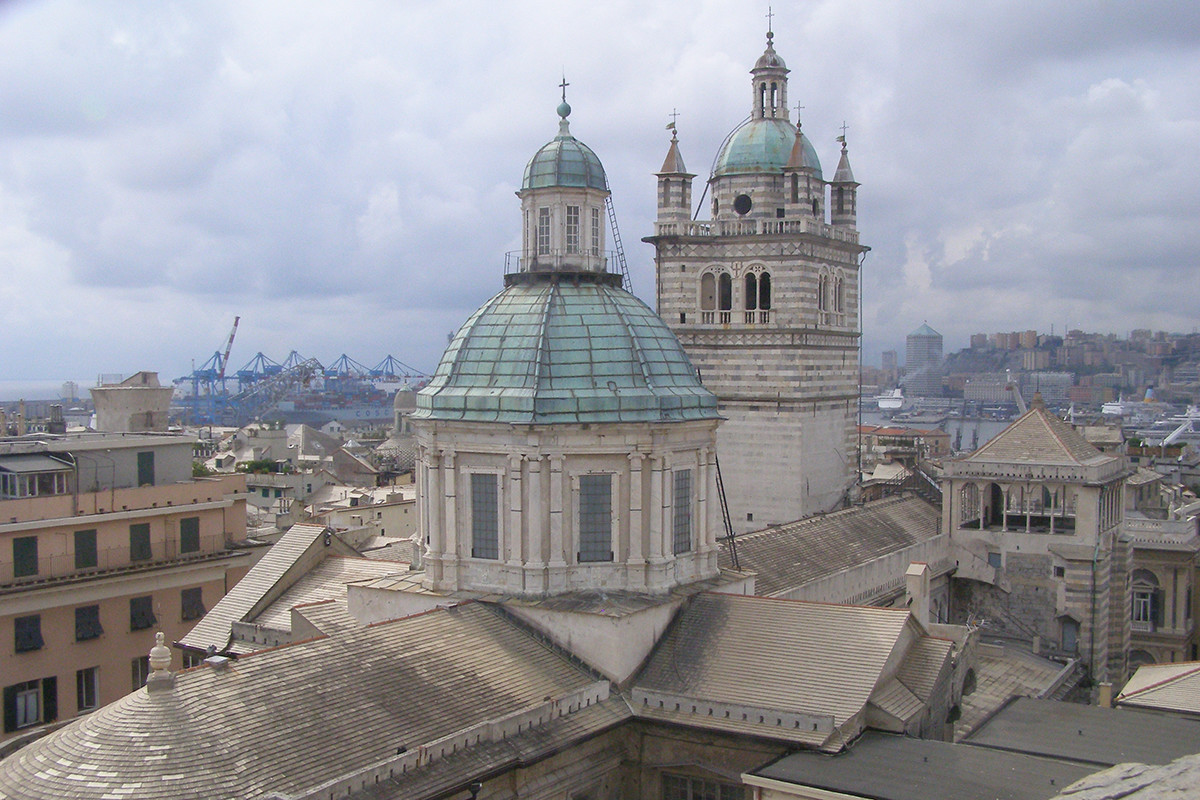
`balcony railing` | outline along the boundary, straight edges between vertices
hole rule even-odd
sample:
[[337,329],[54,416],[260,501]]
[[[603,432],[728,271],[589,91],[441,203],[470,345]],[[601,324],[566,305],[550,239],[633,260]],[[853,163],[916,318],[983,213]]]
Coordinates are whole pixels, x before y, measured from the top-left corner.
[[616,264],[615,255],[609,251],[595,252],[571,252],[557,251],[549,253],[537,254],[530,251],[512,251],[505,254],[505,274],[524,272],[578,271],[601,272],[606,271],[611,256]]
[[698,237],[723,236],[813,234],[853,244],[858,243],[858,231],[851,227],[831,225],[810,217],[798,217],[790,219],[769,218],[765,219],[733,219],[714,221],[656,221],[656,235]]
[[198,549],[187,552],[181,552],[178,537],[151,541],[149,556],[135,560],[131,558],[131,549],[127,546],[97,549],[95,563],[77,567],[76,553],[58,553],[38,558],[36,574],[14,576],[14,561],[0,562],[0,588],[15,588],[47,582],[81,578],[94,574],[123,570],[140,569],[170,563],[208,558],[225,551],[227,534],[200,536]]

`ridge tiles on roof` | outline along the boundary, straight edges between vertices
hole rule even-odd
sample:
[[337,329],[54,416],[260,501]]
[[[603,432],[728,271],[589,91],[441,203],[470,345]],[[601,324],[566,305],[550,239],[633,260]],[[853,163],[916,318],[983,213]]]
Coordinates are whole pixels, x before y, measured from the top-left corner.
[[1039,406],[1030,409],[982,447],[964,459],[968,462],[991,462],[1000,461],[1032,463],[1070,464],[1080,466],[1112,460],[1113,456],[1107,456],[1091,444],[1069,425]]

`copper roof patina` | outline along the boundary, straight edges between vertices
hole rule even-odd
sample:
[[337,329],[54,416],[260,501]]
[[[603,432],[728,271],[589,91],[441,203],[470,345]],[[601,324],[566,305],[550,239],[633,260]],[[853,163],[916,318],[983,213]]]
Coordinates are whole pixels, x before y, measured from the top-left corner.
[[[735,174],[781,171],[789,162],[796,136],[796,128],[788,120],[780,118],[762,118],[747,120],[730,134],[718,154],[713,172],[714,177]],[[820,162],[814,147],[805,135],[801,134],[805,165],[814,169],[818,179],[823,175]]]
[[701,385],[695,370],[674,335],[653,311],[619,286],[620,276],[603,273],[554,273],[510,275],[509,285],[472,315],[451,341],[431,382],[418,394],[415,418],[520,423],[652,422],[718,419],[716,397]]
[[608,190],[607,179],[600,161],[593,151],[585,144],[576,139],[570,132],[567,117],[570,113],[570,106],[564,101],[558,108],[560,119],[558,135],[539,150],[527,164],[522,183],[522,190],[552,187],[585,187],[604,191]]

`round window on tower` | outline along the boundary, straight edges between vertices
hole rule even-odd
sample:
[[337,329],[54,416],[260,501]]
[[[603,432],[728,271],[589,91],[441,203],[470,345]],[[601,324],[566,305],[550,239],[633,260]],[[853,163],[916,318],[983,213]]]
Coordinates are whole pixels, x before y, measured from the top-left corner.
[[734,200],[733,206],[736,213],[740,215],[745,215],[751,210],[752,204],[751,198],[745,194],[739,194]]

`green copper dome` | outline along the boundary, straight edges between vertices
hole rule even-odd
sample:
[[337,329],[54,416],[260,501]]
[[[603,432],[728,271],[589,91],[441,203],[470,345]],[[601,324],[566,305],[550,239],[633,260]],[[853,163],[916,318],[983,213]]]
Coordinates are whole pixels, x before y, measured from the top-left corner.
[[570,134],[566,117],[570,114],[570,107],[565,101],[557,108],[560,116],[559,134],[536,153],[526,166],[522,186],[522,190],[551,187],[584,187],[607,191],[607,179],[599,159],[589,147]]
[[[736,129],[726,140],[717,157],[713,173],[716,177],[735,174],[770,172],[779,172],[788,162],[795,141],[796,129],[788,120],[776,118],[750,119]],[[821,166],[815,150],[807,137],[802,134],[805,164],[815,168],[818,179],[822,177]]]
[[703,386],[676,338],[658,316],[637,298],[620,288],[620,276],[601,273],[521,274],[507,276],[509,285],[472,315],[451,341],[431,382],[418,393],[415,418],[520,423],[661,422],[718,418],[716,397]]

